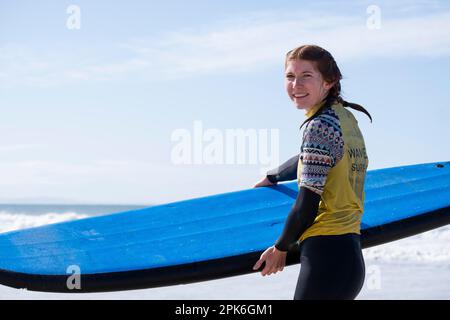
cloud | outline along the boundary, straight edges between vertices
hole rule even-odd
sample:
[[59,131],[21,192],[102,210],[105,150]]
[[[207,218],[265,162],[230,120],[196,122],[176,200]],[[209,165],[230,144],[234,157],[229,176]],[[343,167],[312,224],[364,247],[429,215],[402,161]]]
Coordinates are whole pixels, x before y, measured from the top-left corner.
[[[272,12],[250,13],[237,18],[224,20],[215,24],[194,29],[165,32],[156,38],[130,40],[125,43],[117,44],[116,49],[123,52],[127,58],[106,63],[100,60],[107,52],[89,58],[89,62],[78,60],[33,53],[32,49],[14,45],[7,45],[0,48],[0,86],[28,85],[45,87],[84,81],[111,81],[128,77],[150,80],[181,78],[205,74],[248,72],[281,65],[285,52],[299,44],[314,43],[323,46],[333,53],[338,61],[384,57],[394,58],[415,56],[420,57],[446,56],[450,54],[450,11],[421,15],[404,15],[395,19],[384,17],[383,9],[381,13],[380,30],[369,30],[366,25],[368,14],[363,10],[360,15],[333,15],[320,12],[308,11],[296,12],[279,10]],[[403,9],[410,12],[419,10],[417,6],[413,7],[405,1]]]
[[377,30],[371,30],[367,28],[365,19],[360,17],[324,17],[318,20],[315,16],[309,17],[302,16],[297,20],[260,22],[252,24],[231,26],[223,30],[213,31],[202,34],[190,34],[176,33],[165,39],[165,44],[160,50],[159,57],[163,56],[161,52],[166,51],[164,58],[173,62],[172,67],[167,72],[184,75],[191,74],[254,70],[274,65],[281,64],[285,52],[299,44],[312,43],[321,45],[337,56],[339,60],[364,59],[370,59],[378,57],[389,57],[422,56],[427,57],[445,55],[450,54],[450,12],[436,15],[381,21],[381,28]]

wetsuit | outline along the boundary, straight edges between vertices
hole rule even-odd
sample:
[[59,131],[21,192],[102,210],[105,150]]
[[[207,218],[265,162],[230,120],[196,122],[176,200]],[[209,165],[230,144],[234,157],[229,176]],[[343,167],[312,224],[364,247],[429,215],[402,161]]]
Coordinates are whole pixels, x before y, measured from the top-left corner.
[[283,232],[274,245],[281,251],[288,251],[290,246],[297,241],[301,242],[301,268],[295,293],[294,299],[354,299],[362,288],[365,272],[360,242],[360,227],[364,198],[364,182],[368,161],[363,138],[353,114],[337,102],[321,109],[322,104],[316,105],[305,114],[309,118],[313,117],[305,128],[300,155],[293,157],[279,167],[266,173],[268,178],[272,183],[298,179],[299,191],[295,203],[288,215]]

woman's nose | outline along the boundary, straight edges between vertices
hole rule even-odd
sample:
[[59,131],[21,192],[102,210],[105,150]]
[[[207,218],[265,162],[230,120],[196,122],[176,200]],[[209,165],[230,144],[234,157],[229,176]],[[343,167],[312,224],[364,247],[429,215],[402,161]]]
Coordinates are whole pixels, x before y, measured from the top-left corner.
[[301,87],[299,86],[303,85],[303,83],[301,79],[299,78],[295,78],[293,82],[293,87]]

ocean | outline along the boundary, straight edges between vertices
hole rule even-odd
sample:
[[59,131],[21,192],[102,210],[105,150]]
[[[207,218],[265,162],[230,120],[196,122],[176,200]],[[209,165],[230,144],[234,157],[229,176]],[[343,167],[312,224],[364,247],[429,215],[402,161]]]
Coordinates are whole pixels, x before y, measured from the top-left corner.
[[107,205],[53,204],[0,204],[0,233],[39,226],[54,223],[114,213],[138,209],[150,206],[148,205]]

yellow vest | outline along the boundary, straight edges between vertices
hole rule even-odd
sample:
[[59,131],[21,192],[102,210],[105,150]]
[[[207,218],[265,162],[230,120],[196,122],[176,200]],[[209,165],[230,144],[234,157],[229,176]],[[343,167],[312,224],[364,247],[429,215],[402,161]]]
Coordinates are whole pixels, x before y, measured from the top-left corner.
[[[358,123],[353,114],[339,103],[335,103],[331,107],[338,119],[344,143],[342,158],[329,169],[325,184],[322,190],[321,195],[317,216],[314,222],[301,236],[299,240],[302,241],[308,237],[322,235],[338,235],[350,233],[360,234],[360,224],[363,211],[364,197],[364,185],[365,177],[368,165],[368,159],[365,146],[364,139],[358,127]],[[303,161],[299,158],[297,174],[299,186],[309,187],[308,182],[302,181],[302,175]],[[316,113],[322,104],[315,106],[305,114],[309,118]],[[312,185],[309,189],[318,192]],[[310,121],[313,121],[323,116],[321,115]],[[305,130],[307,130],[309,122]]]

